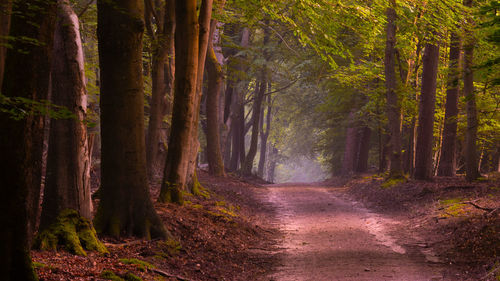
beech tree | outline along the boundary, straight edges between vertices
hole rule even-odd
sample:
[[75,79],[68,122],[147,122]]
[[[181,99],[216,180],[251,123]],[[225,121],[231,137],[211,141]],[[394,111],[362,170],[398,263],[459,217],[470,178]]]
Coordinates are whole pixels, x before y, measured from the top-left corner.
[[176,15],[175,48],[176,52],[175,61],[175,80],[174,101],[172,117],[172,123],[167,155],[160,195],[158,199],[161,202],[174,202],[182,204],[183,202],[182,192],[185,186],[189,159],[190,159],[190,150],[192,121],[194,117],[196,93],[197,87],[197,75],[199,60],[199,32],[198,19],[196,11],[196,0],[189,0],[187,1],[176,1],[175,7]]
[[[174,40],[175,22],[175,0],[168,0],[158,6],[152,6],[157,2],[153,1],[145,1],[146,7],[146,29],[153,42],[153,52],[151,78],[152,76],[152,88],[148,129],[146,141],[146,150],[148,173],[150,179],[163,171],[163,165],[165,164],[167,139],[170,128],[169,122],[165,122],[164,118],[169,116],[172,110],[173,88],[175,68],[174,60],[175,54]],[[156,30],[153,32],[153,19],[156,23]]]
[[[12,47],[7,50],[1,96],[0,125],[0,152],[2,156],[0,163],[0,177],[3,181],[0,186],[2,193],[0,201],[0,222],[3,228],[0,232],[0,274],[3,280],[9,281],[20,280],[37,280],[30,258],[30,235],[34,228],[34,218],[36,218],[41,180],[43,129],[44,120],[43,113],[44,105],[40,102],[47,98],[51,57],[51,52],[56,14],[56,1],[28,1],[17,1],[13,8],[9,37],[17,39],[10,42]],[[33,13],[29,8],[37,7],[37,12]],[[17,40],[27,38],[35,40],[36,44],[29,40]]]
[[432,161],[433,134],[436,86],[439,57],[439,46],[434,43],[427,43],[425,47],[423,60],[422,81],[419,109],[417,133],[416,151],[415,160],[415,170],[413,175],[415,179],[428,180],[433,176]]
[[[78,19],[67,0],[59,0],[57,20],[55,32],[51,74],[51,97],[53,104],[65,107],[74,114],[73,118],[51,120],[46,176],[40,226],[35,243],[35,247],[47,250],[56,250],[58,245],[66,245],[67,250],[79,254],[85,255],[84,248],[89,250],[106,251],[103,245],[98,241],[94,230],[90,222],[92,218],[92,206],[90,190],[90,178],[91,156],[88,144],[86,124],[87,101],[85,81],[83,52]],[[75,240],[67,239],[67,237],[80,237]]]
[[101,119],[101,134],[102,144],[100,202],[94,222],[98,232],[117,237],[133,235],[149,239],[157,237],[165,238],[167,233],[162,222],[156,213],[149,195],[147,179],[144,130],[142,60],[142,37],[144,28],[143,11],[143,1],[139,0],[118,1],[114,0],[99,0],[97,4],[98,10],[98,22],[99,58],[101,73],[101,93],[100,97]]
[[461,41],[457,33],[453,32],[450,37],[449,59],[447,85],[445,120],[444,122],[442,148],[438,171],[438,176],[454,176],[456,172],[456,141],[458,117],[458,99],[459,89],[460,67],[459,69],[460,55]]
[[401,146],[401,112],[400,103],[397,92],[397,83],[395,69],[396,60],[395,56],[396,36],[396,26],[395,24],[397,15],[395,10],[396,6],[396,2],[391,0],[389,5],[386,9],[387,24],[386,29],[386,42],[384,66],[385,66],[385,75],[387,106],[386,105],[390,137],[390,168],[389,177],[396,178],[402,177]]

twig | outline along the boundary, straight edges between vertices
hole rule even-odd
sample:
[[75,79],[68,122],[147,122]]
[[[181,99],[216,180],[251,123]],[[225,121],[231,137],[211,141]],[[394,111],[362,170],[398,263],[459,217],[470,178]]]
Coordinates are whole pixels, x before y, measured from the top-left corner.
[[465,201],[467,202],[462,202],[462,204],[469,204],[473,206],[478,209],[489,212],[495,211],[498,208],[490,208],[482,207],[476,204],[474,203],[476,202],[470,201]]
[[485,280],[492,275],[499,271],[500,271],[500,266],[498,266],[498,267],[490,271],[488,274],[481,278],[481,280]]
[[148,269],[151,271],[166,277],[172,277],[182,281],[193,281],[192,279],[188,279],[188,278],[173,274],[157,269],[153,269],[155,268],[151,269]]

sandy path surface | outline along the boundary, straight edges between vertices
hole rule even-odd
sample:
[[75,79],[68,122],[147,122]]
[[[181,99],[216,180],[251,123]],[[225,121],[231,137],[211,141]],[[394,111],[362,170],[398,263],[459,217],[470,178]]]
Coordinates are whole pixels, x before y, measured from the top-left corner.
[[340,198],[334,188],[330,188],[315,186],[286,184],[288,185],[268,185],[267,200],[277,208],[277,223],[285,234],[280,243],[282,260],[282,264],[271,280],[359,280],[396,280],[400,281],[421,280],[444,280],[441,268],[442,264],[434,263],[432,255],[426,256],[409,252],[403,247],[397,244],[397,238],[389,236],[387,229],[392,224],[397,224],[397,221],[372,213],[355,203]]

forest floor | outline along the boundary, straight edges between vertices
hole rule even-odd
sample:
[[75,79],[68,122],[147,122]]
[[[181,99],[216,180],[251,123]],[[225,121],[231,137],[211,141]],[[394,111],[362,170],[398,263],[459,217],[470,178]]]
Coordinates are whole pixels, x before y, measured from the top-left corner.
[[[433,182],[410,181],[403,183],[386,183],[378,176],[366,175],[347,180],[337,179],[315,184],[266,185],[264,181],[255,178],[244,180],[235,177],[219,178],[208,177],[205,172],[199,172],[200,180],[207,191],[206,196],[187,196],[185,206],[155,203],[157,210],[173,237],[167,241],[117,240],[103,238],[110,253],[105,255],[90,253],[86,258],[63,252],[49,252],[31,251],[40,280],[106,280],[102,272],[112,272],[124,280],[134,280],[131,274],[146,280],[495,280],[500,273],[500,213],[500,179],[485,180],[470,184],[459,178],[438,178]],[[156,199],[159,186],[153,184],[152,195]]]

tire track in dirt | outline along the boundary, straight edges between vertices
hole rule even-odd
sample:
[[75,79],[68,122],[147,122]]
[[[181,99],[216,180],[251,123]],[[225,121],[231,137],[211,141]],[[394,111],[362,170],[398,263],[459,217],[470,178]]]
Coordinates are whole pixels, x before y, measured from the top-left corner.
[[444,280],[442,272],[442,264],[427,262],[423,255],[417,255],[408,251],[403,247],[397,244],[396,239],[390,236],[385,229],[391,224],[397,224],[397,221],[378,215],[358,206],[353,202],[342,199],[334,194],[334,189],[312,185],[288,184],[284,185],[267,185],[267,199],[276,209],[277,223],[284,235],[279,244],[279,248],[285,249],[280,253],[281,264],[276,273],[271,276],[271,280],[281,281],[296,280],[349,280],[363,281],[392,280],[405,281]]

